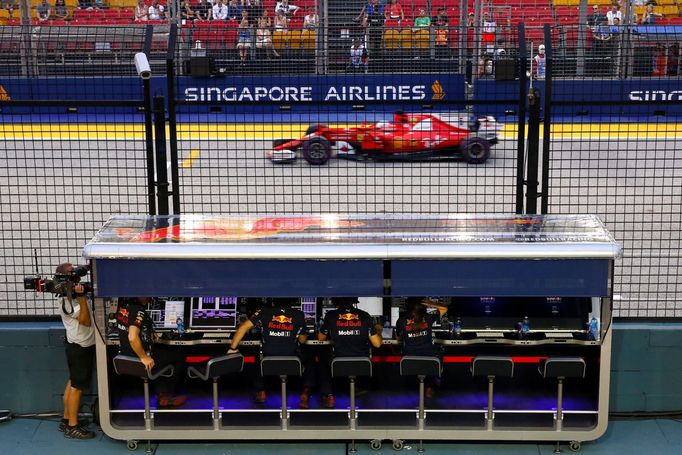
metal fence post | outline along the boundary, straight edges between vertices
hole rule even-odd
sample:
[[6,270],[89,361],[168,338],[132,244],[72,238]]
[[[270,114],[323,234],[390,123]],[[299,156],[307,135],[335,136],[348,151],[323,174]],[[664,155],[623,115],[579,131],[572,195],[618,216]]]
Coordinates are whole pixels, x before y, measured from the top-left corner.
[[169,207],[168,200],[169,198],[168,185],[166,142],[165,125],[165,101],[163,96],[156,96],[154,99],[154,124],[155,144],[156,166],[156,181],[158,204],[158,215],[169,215]]
[[527,77],[526,73],[527,63],[527,50],[525,36],[525,28],[524,23],[520,23],[518,27],[519,51],[519,96],[517,134],[517,159],[516,182],[516,213],[519,214],[523,213],[524,201],[524,174],[525,136]]
[[180,214],[180,190],[178,160],[177,127],[176,116],[175,81],[175,53],[178,29],[176,24],[172,23],[170,30],[166,62],[167,95],[168,103],[168,116],[169,136],[170,156],[172,208],[173,214]]
[[542,164],[541,206],[540,213],[545,214],[548,212],[549,183],[551,145],[551,130],[552,120],[551,116],[553,71],[553,47],[551,37],[551,29],[549,24],[545,24],[544,29],[546,67],[545,71],[544,98],[543,135]]
[[540,110],[540,95],[537,89],[531,88],[528,94],[528,110],[529,114],[528,125],[527,146],[528,150],[526,188],[526,206],[525,213],[530,214],[537,214],[538,182],[539,144]]
[[143,79],[144,105],[145,127],[145,142],[146,152],[147,174],[147,185],[148,197],[149,215],[156,215],[155,183],[154,176],[155,175],[154,160],[153,126],[152,117],[151,83],[149,79]]

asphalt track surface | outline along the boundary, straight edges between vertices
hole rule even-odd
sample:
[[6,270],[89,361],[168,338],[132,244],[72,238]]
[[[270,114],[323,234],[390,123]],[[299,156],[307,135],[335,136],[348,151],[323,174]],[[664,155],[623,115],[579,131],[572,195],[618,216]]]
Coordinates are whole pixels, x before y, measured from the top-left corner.
[[[516,141],[508,138],[493,148],[491,159],[483,165],[471,165],[461,161],[415,162],[362,162],[334,160],[323,166],[311,166],[302,160],[290,165],[274,165],[263,157],[272,141],[252,140],[181,140],[178,144],[183,213],[309,213],[332,212],[370,213],[383,212],[410,213],[507,213],[515,211]],[[0,263],[0,314],[55,314],[55,302],[22,290],[22,277],[35,271],[33,248],[37,249],[39,272],[49,274],[60,261],[80,262],[81,249],[111,214],[147,212],[144,140],[23,140],[0,141],[0,183],[0,209],[2,232]],[[616,136],[585,134],[552,142],[551,193],[550,213],[591,213],[599,215],[626,251],[617,265],[615,282],[616,316],[682,317],[682,306],[677,304],[682,288],[679,270],[682,193],[682,154],[674,152],[682,146],[682,138],[635,140]]]

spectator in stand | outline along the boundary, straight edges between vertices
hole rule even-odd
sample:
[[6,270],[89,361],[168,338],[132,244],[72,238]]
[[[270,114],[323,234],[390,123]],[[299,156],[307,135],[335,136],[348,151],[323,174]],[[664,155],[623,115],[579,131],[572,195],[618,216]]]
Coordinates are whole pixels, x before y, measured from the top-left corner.
[[289,4],[289,0],[282,0],[276,3],[275,10],[275,14],[282,12],[286,18],[291,15],[295,15],[300,9],[300,7],[293,5]]
[[606,16],[600,12],[599,7],[598,5],[593,5],[593,9],[592,13],[588,16],[588,20],[587,22],[589,27],[595,27],[601,24],[606,18]]
[[149,15],[148,16],[149,20],[164,20],[166,17],[165,8],[161,5],[160,5],[158,0],[153,0],[148,10]]
[[419,11],[418,15],[414,20],[414,26],[419,28],[420,27],[429,27],[431,24],[431,19],[430,17],[426,15],[426,11],[425,8],[420,8]]
[[51,11],[51,7],[47,0],[42,0],[40,4],[35,7],[37,20],[40,22],[44,22],[50,19]]
[[257,25],[257,19],[264,15],[264,9],[262,5],[261,0],[242,0],[242,4],[243,10],[247,12],[249,21],[253,25]]
[[494,52],[493,56],[495,61],[506,58],[506,51],[504,48],[504,40],[501,38],[497,40],[497,46]]
[[369,53],[375,56],[379,54],[379,50],[381,46],[381,40],[385,16],[384,15],[385,7],[379,4],[377,0],[369,0],[369,2],[355,19],[357,21],[361,21],[366,14],[367,25],[369,32]]
[[545,46],[546,45],[542,44],[538,46],[538,54],[534,57],[533,72],[534,76],[539,79],[544,79],[546,74],[546,65]]
[[251,48],[252,38],[252,29],[247,18],[245,16],[240,23],[238,29],[238,39],[237,48],[239,51],[241,66],[245,66],[248,55]]
[[256,49],[265,49],[267,58],[269,59],[273,57],[281,57],[274,48],[272,40],[271,33],[269,29],[269,18],[266,16],[261,16],[258,20],[258,27],[256,31]]
[[358,38],[354,38],[350,50],[350,63],[347,69],[350,72],[357,72],[362,71],[367,72],[368,64],[368,58],[367,51],[361,40]]
[[398,0],[390,0],[390,4],[385,10],[386,20],[390,19],[398,21],[399,25],[404,18],[404,12],[401,5]]
[[272,20],[269,15],[268,11],[264,9],[262,12],[262,15],[257,18],[257,22],[262,18],[264,19],[267,27],[270,28],[272,27]]
[[661,14],[654,12],[654,5],[650,3],[646,6],[646,10],[642,17],[641,23],[645,25],[655,25],[658,18],[662,18],[665,17]]
[[192,21],[196,18],[195,13],[189,4],[190,3],[186,0],[182,0],[180,3],[180,18],[183,20],[187,20]]
[[278,30],[282,30],[286,31],[288,28],[288,24],[289,22],[286,16],[283,12],[284,11],[278,11],[276,14],[274,21],[274,28]]
[[227,16],[229,20],[241,20],[242,16],[242,12],[243,6],[236,0],[229,0],[227,7]]
[[138,3],[135,10],[135,21],[148,21],[148,17],[149,13],[147,6],[145,4],[144,0],[138,0]]
[[599,42],[607,41],[611,39],[612,35],[611,32],[611,28],[608,24],[608,19],[604,18],[601,23],[594,27],[593,32],[593,37],[596,39],[595,43],[597,46]]
[[665,76],[667,72],[666,69],[667,60],[666,55],[666,50],[664,45],[659,42],[656,46],[653,61],[653,65],[652,76],[656,77]]
[[212,8],[212,16],[213,20],[223,20],[223,21],[228,19],[228,6],[223,3],[223,0],[217,0],[214,4]]
[[608,24],[609,25],[614,25],[614,18],[617,17],[622,23],[622,15],[621,11],[618,10],[618,6],[614,4],[614,5],[611,6],[611,10],[607,12],[606,16]]
[[319,25],[319,17],[316,13],[314,7],[308,7],[307,12],[308,14],[305,15],[303,25],[304,29],[312,30],[316,30]]
[[194,9],[195,16],[197,20],[212,20],[212,4],[205,0],[198,0]]
[[447,9],[444,7],[440,7],[437,14],[433,22],[435,28],[434,33],[435,57],[439,58],[447,58],[448,54],[448,44],[449,20],[447,14]]
[[494,44],[496,40],[496,23],[492,13],[488,13],[485,17],[483,24],[482,42],[485,46],[486,51],[491,55],[494,51]]
[[54,14],[54,18],[60,20],[66,20],[68,16],[68,9],[65,3],[65,0],[56,0],[55,5]]

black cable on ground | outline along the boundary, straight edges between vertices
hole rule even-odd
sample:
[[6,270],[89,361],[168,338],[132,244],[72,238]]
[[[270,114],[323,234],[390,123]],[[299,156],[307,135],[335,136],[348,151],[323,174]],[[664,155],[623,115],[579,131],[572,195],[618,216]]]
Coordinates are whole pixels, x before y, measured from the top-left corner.
[[659,418],[682,419],[682,410],[675,410],[671,411],[644,411],[622,412],[613,412],[609,413],[609,420],[629,420],[644,419]]

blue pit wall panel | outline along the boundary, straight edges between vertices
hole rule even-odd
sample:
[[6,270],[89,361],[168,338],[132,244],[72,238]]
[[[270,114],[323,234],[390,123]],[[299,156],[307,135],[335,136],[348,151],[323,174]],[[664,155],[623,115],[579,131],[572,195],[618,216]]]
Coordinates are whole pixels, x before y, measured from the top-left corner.
[[[613,334],[610,409],[616,412],[663,412],[678,411],[682,409],[682,364],[678,361],[682,356],[682,323],[639,323],[617,322],[612,325]],[[60,323],[56,322],[20,323],[8,322],[0,323],[0,362],[3,366],[4,374],[0,375],[0,406],[16,413],[27,413],[62,410],[62,395],[68,374],[63,344],[64,330]],[[94,397],[86,394],[85,403],[91,402]]]

